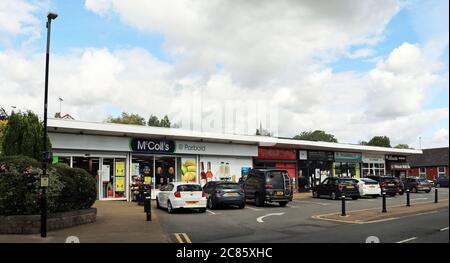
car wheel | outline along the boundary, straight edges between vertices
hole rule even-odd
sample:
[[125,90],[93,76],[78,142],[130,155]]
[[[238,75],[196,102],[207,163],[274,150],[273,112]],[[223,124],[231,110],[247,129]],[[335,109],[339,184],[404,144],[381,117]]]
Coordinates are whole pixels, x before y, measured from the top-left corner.
[[255,196],[255,205],[258,207],[263,206],[264,202],[260,196],[260,195],[258,192]]
[[430,193],[431,190],[427,190],[424,192],[429,193]]
[[279,203],[280,207],[285,207],[286,206],[288,202],[286,201],[282,201],[280,202]]
[[411,190],[412,193],[417,193],[418,191],[416,187],[413,187]]
[[337,200],[337,196],[335,192],[331,192],[330,196],[332,200]]
[[243,203],[239,205],[238,208],[241,209],[245,208],[245,203]]
[[215,207],[211,198],[208,198],[207,203],[208,208],[210,209],[214,209]]
[[313,191],[312,196],[313,194],[313,198],[319,198],[320,197],[317,191]]
[[161,206],[158,198],[156,198],[156,203],[157,209],[161,209]]
[[170,201],[167,201],[167,210],[169,214],[171,214],[175,211],[174,210]]
[[199,212],[202,213],[206,212],[206,208],[201,208],[200,207]]
[[357,197],[352,197],[352,200],[357,200],[359,198]]
[[395,194],[389,194],[390,197],[395,197],[397,195]]
[[438,182],[436,185],[437,188],[440,188],[441,186]]
[[401,191],[397,194],[402,195],[404,194],[404,191]]
[[373,198],[378,198],[378,195],[374,195]]

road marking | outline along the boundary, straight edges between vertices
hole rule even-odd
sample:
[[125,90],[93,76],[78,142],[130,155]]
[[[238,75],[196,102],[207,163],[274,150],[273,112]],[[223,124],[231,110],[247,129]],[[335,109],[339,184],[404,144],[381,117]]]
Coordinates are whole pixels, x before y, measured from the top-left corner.
[[184,243],[180,236],[180,233],[174,233],[175,236],[179,244],[180,243]]
[[448,227],[444,227],[446,228],[443,228],[439,230],[441,232],[446,231],[450,228]]
[[[174,233],[174,235],[178,243],[192,243],[192,242],[186,233]],[[183,239],[184,237],[184,241]]]
[[207,212],[213,215],[215,215],[217,214],[209,210],[206,210]]
[[192,242],[186,233],[182,233],[182,234],[187,242],[188,243],[192,243]]
[[262,209],[257,209],[252,207],[246,206],[246,208],[248,208],[254,211],[259,211]]
[[260,223],[261,223],[265,222],[263,220],[263,218],[270,216],[272,216],[276,215],[280,216],[284,214],[284,212],[280,213],[271,213],[257,218],[256,221]]
[[304,203],[311,204],[315,204],[325,206],[330,205],[327,203],[322,203],[318,202],[306,201],[294,200],[294,202]]
[[417,239],[417,237],[414,237],[400,241],[396,242],[397,243],[404,243]]

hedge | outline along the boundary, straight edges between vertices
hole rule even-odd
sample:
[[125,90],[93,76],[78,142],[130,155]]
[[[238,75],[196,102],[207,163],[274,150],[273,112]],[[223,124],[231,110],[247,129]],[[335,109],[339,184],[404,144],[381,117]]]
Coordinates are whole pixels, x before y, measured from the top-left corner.
[[[36,214],[40,213],[39,201],[40,191],[39,187],[41,170],[39,161],[23,156],[9,156],[0,158],[0,215],[23,215]],[[96,197],[96,184],[95,179],[84,170],[60,165],[48,166],[47,173],[49,176],[49,186],[46,191],[47,197],[48,211],[51,213],[90,208],[95,201]]]

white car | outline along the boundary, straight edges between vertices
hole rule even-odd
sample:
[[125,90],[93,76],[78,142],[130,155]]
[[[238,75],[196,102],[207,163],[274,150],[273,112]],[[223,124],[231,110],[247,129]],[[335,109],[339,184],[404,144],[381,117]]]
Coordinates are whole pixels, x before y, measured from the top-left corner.
[[377,181],[367,178],[357,178],[358,182],[358,186],[360,194],[360,196],[372,196],[376,198],[377,197],[381,195],[381,189],[379,184]]
[[192,183],[188,183],[176,182],[174,183],[170,183],[160,189],[160,191],[157,195],[156,200],[157,204],[157,208],[167,208],[168,213],[172,213],[176,209],[184,208],[195,209],[199,209],[200,212],[206,212],[206,195],[202,188],[200,184]]

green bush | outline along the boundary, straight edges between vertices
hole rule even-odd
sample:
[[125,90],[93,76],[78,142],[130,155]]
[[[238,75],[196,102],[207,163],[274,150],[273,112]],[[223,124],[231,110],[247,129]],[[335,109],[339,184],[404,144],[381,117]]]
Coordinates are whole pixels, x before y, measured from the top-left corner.
[[[40,164],[36,160],[23,156],[9,156],[0,158],[0,214],[5,215],[21,215],[36,214],[40,213],[39,200],[40,189],[39,189],[41,169],[39,168]],[[95,201],[96,197],[96,181],[84,170],[61,165],[57,165],[48,167],[47,172],[49,176],[49,186],[46,191],[47,197],[48,210],[50,213],[90,208]]]

